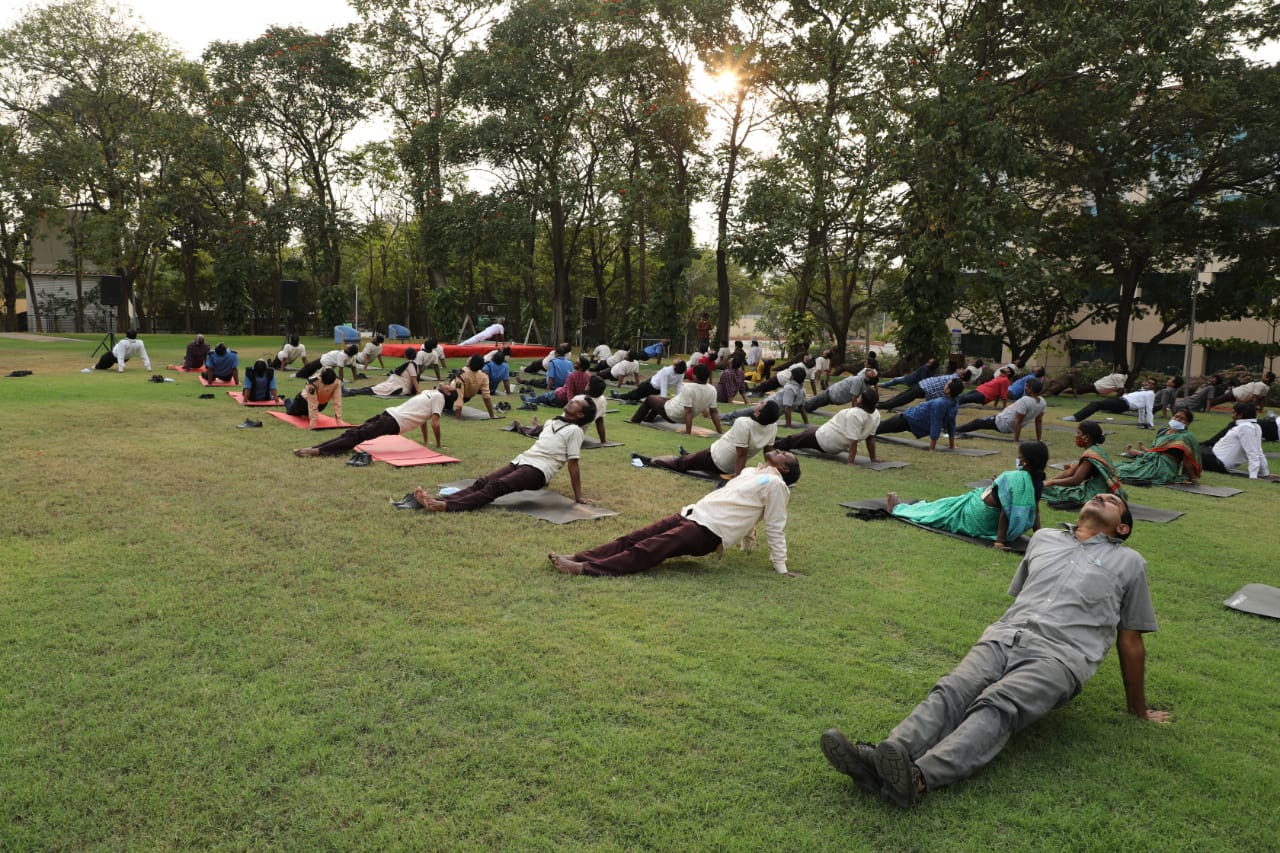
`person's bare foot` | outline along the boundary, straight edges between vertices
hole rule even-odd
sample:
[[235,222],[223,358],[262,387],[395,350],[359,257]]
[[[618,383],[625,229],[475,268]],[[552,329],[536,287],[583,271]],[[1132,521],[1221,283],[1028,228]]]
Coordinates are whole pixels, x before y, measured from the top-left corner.
[[562,573],[572,575],[583,575],[584,564],[580,562],[576,562],[562,555],[552,552],[547,555],[556,570]]
[[413,491],[413,496],[423,508],[429,511],[438,512],[444,511],[447,508],[444,502],[429,494],[423,487],[419,486]]
[[538,428],[541,425],[537,416],[533,415],[531,422],[531,428],[534,429]]
[[296,457],[309,458],[318,457],[320,454],[318,449],[313,447],[309,447],[307,448],[303,448],[295,449],[293,452]]
[[889,492],[886,496],[886,507],[889,512],[892,512],[893,510],[900,502],[896,492]]

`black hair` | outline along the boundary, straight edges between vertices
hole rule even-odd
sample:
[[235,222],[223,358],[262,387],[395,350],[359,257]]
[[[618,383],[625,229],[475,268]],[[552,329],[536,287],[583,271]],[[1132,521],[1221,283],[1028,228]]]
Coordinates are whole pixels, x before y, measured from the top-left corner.
[[743,349],[743,344],[741,340],[734,340],[734,349]]
[[1237,419],[1252,419],[1257,417],[1257,410],[1255,404],[1251,402],[1236,402],[1233,407],[1233,411]]
[[1049,457],[1049,450],[1046,444],[1041,441],[1027,440],[1020,442],[1018,449],[1023,462],[1023,468],[1032,478],[1035,491],[1035,498],[1037,502],[1041,499],[1045,477],[1045,471]]
[[1105,441],[1105,433],[1101,426],[1097,422],[1086,420],[1077,424],[1077,430],[1089,438],[1092,445],[1102,445]]
[[347,356],[353,357],[359,353],[359,347],[353,344],[347,347],[346,347],[344,351]]
[[385,338],[381,334],[375,334],[372,339],[372,344],[379,345],[385,342]]
[[597,414],[597,409],[593,398],[583,396],[581,400],[583,407],[583,417],[580,423],[588,424],[596,420]]
[[672,366],[673,373],[680,374],[687,372],[688,368],[687,363],[682,359],[673,363]]
[[792,487],[799,480],[801,473],[799,458],[794,458],[790,464],[788,470],[782,473],[782,477],[783,481],[788,487]]
[[414,360],[419,352],[417,348],[412,346],[409,346],[405,348],[404,356],[406,360]]
[[744,367],[746,359],[745,356],[745,352],[740,350],[735,350],[730,359],[730,367],[737,369]]
[[291,335],[289,339],[290,345],[294,346],[298,346],[300,339],[298,335]]
[[879,392],[877,388],[869,386],[865,387],[859,398],[858,407],[869,413],[875,412],[879,401]]
[[1039,395],[1043,390],[1043,382],[1038,378],[1032,377],[1027,380],[1024,387],[1028,392],[1034,395]]
[[221,356],[227,354],[227,347],[224,342],[219,342],[215,347],[214,351],[217,355]]
[[396,375],[403,375],[409,364],[413,362],[417,354],[417,349],[411,346],[405,349],[404,356],[406,360],[400,365],[391,371]]
[[580,355],[575,364],[575,369],[582,371],[588,371],[591,367],[591,362],[587,355]]
[[1181,388],[1185,383],[1185,379],[1181,376],[1171,377],[1175,388]]
[[710,369],[704,362],[695,363],[693,370],[694,380],[700,383],[704,383],[709,379],[710,373]]
[[320,374],[320,379],[322,383],[327,385],[332,384],[338,380],[337,372],[332,367],[325,367]]
[[130,339],[136,339],[138,334],[136,329],[129,329],[126,333],[126,337]]
[[475,371],[479,371],[483,369],[484,361],[482,356],[477,354],[470,357],[467,363],[467,367],[474,372]]
[[1185,414],[1187,426],[1194,420],[1194,414],[1191,408],[1184,404],[1177,407],[1174,412],[1175,415],[1181,412]]
[[496,364],[503,364],[505,361],[505,354],[500,350],[491,355],[490,362]]
[[946,387],[947,394],[953,398],[956,398],[964,392],[964,381],[958,378],[956,378],[949,381]]
[[1124,498],[1117,495],[1122,501],[1124,508],[1121,515],[1121,519],[1120,523],[1127,526],[1128,530],[1124,533],[1116,532],[1116,537],[1123,541],[1128,539],[1133,530],[1133,516],[1128,503]]
[[607,387],[604,378],[598,375],[593,375],[589,380],[586,393],[593,398],[601,396]]
[[789,374],[792,380],[802,384],[807,375],[807,371],[801,367],[796,367],[791,370]]
[[424,342],[423,349],[429,351],[434,351],[438,347],[438,343],[437,339],[433,338],[429,338]]
[[1271,371],[1267,371],[1263,377],[1263,381],[1269,384],[1273,383],[1275,379],[1275,374]]
[[781,414],[781,409],[777,402],[771,399],[764,401],[759,411],[752,414],[752,418],[758,423],[765,426],[775,424],[778,420]]
[[1038,366],[1032,371],[1032,375],[1037,378],[1043,378],[1046,374],[1046,368],[1042,366]]
[[270,367],[266,361],[259,358],[248,372],[259,377],[265,377],[269,378],[274,372]]
[[558,355],[563,356],[567,354],[571,351],[572,347],[569,343],[562,343],[557,346],[555,351]]
[[879,379],[879,372],[874,368],[866,367],[863,376],[865,386],[877,386]]
[[984,366],[984,361],[981,359],[976,359],[973,366],[980,368]]

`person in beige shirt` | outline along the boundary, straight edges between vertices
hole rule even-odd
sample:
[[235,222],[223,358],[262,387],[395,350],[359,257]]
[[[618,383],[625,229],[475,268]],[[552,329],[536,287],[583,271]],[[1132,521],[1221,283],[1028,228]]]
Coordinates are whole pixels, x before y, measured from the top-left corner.
[[496,416],[490,393],[489,376],[483,371],[484,363],[483,356],[473,354],[468,361],[467,365],[452,382],[459,392],[457,399],[450,408],[457,419],[462,420],[462,405],[477,395],[481,397],[490,418],[495,418]]

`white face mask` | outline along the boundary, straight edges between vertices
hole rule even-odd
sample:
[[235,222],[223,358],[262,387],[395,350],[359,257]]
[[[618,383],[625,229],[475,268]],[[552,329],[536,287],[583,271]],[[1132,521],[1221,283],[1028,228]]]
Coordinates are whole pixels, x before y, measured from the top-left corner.
[[1168,427],[1172,430],[1179,431],[1186,429],[1186,424],[1179,420],[1175,419],[1171,419],[1168,423]]

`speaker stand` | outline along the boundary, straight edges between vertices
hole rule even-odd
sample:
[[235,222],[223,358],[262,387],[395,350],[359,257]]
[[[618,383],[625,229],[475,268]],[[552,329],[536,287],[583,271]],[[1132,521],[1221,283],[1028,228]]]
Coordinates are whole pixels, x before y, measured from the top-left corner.
[[112,352],[117,342],[117,340],[114,330],[116,318],[116,310],[112,305],[110,315],[109,330],[103,337],[91,354],[90,358],[96,358],[100,349],[108,352]]

